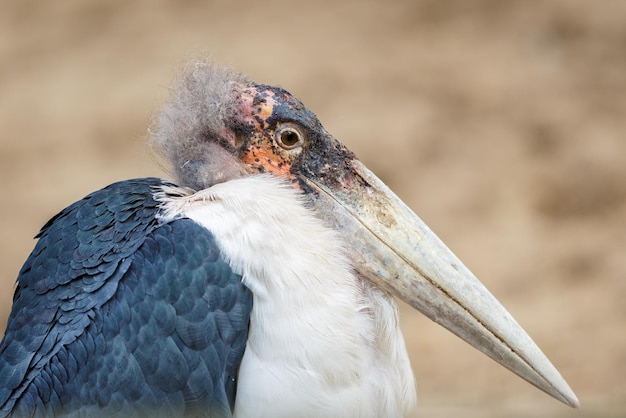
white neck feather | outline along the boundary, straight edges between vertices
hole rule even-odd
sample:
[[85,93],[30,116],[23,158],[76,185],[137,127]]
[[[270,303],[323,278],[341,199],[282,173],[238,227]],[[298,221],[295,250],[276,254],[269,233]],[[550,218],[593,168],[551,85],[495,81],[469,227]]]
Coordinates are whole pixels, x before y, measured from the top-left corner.
[[306,209],[301,195],[287,183],[269,175],[258,175],[232,180],[190,195],[162,198],[168,216],[182,215],[191,218],[211,231],[231,268],[243,277],[244,283],[254,294],[248,343],[240,369],[235,412],[236,417],[400,417],[413,407],[415,400],[414,381],[398,321],[397,308],[394,299],[356,276],[347,257],[343,238]]

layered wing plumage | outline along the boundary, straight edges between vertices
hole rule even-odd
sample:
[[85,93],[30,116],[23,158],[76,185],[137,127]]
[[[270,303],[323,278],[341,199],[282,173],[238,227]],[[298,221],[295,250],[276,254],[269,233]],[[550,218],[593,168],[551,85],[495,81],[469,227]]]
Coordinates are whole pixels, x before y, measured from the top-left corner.
[[168,184],[158,179],[148,178],[119,182],[93,193],[65,209],[48,222],[38,235],[39,240],[20,272],[12,310],[0,349],[0,416],[98,415],[229,416],[234,401],[237,369],[245,348],[252,295],[223,260],[212,233],[190,219],[177,218],[166,221],[159,216],[160,209],[152,194]]

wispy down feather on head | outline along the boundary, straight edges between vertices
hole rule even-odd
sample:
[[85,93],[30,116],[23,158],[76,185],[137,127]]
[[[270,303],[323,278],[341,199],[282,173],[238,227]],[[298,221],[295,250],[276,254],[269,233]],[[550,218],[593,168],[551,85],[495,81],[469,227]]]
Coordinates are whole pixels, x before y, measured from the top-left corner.
[[153,148],[163,156],[172,166],[173,174],[180,185],[198,190],[242,175],[240,167],[229,163],[221,154],[225,152],[221,146],[216,146],[224,130],[226,121],[236,113],[236,87],[249,82],[245,76],[234,72],[227,67],[217,65],[209,59],[188,63],[175,81],[170,93],[170,98],[164,107],[155,117],[155,127],[151,130]]

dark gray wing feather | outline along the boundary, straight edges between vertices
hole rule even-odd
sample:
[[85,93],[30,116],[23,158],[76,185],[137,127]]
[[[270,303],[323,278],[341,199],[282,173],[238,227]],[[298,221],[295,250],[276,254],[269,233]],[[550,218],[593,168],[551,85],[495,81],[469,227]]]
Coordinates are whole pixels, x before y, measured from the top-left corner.
[[48,222],[38,236],[39,240],[20,272],[5,336],[0,345],[0,416],[73,416],[229,416],[235,396],[237,369],[245,348],[252,296],[222,258],[212,233],[189,219],[160,220],[158,203],[153,199],[153,191],[164,184],[162,180],[149,178],[119,182],[94,193],[67,208]]

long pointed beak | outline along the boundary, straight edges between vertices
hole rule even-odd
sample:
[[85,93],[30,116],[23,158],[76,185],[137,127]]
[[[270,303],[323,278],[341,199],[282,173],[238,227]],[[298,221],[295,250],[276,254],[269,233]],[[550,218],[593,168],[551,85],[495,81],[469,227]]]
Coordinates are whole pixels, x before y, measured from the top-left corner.
[[349,175],[342,174],[341,181],[303,177],[304,181],[316,192],[312,202],[318,212],[346,234],[355,268],[360,274],[404,301],[516,374],[565,404],[578,408],[579,404],[577,397],[560,374],[534,342],[510,314],[413,211],[409,208],[380,180],[357,159],[349,161]]

